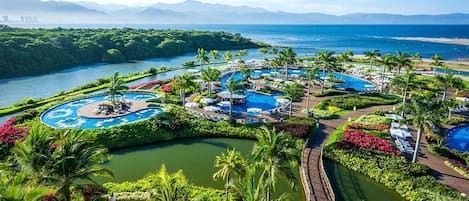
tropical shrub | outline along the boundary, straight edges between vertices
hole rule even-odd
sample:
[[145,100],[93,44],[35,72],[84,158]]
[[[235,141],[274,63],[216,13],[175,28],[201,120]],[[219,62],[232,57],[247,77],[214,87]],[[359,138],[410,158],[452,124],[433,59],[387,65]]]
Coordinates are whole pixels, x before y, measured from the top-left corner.
[[316,121],[312,118],[302,117],[298,117],[292,116],[294,117],[290,117],[283,122],[288,123],[295,123],[300,124],[315,125]]
[[434,154],[446,157],[450,159],[456,160],[459,161],[465,161],[467,165],[468,163],[469,165],[469,152],[463,152],[453,149],[451,149],[446,146],[434,144],[429,144],[428,146],[428,150],[433,154]]
[[346,129],[343,134],[342,141],[336,146],[342,149],[371,149],[392,154],[397,155],[401,153],[392,146],[389,142],[383,139],[377,137],[373,135],[367,134],[356,130]]
[[355,150],[333,149],[330,146],[325,152],[326,157],[338,162],[342,165],[355,171],[364,174],[377,181],[394,190],[401,195],[404,199],[412,201],[433,200],[466,200],[466,198],[462,197],[459,192],[445,185],[440,183],[433,177],[429,176],[430,170],[428,167],[422,164],[408,162],[404,157],[361,149]]
[[391,95],[374,94],[370,95],[364,95],[348,94],[350,95],[337,96],[326,100],[316,106],[316,108],[321,109],[325,109],[329,106],[333,106],[341,108],[345,110],[351,110],[355,107],[359,109],[361,108],[365,108],[373,106],[394,104],[399,102],[399,97]]
[[327,106],[327,109],[329,112],[336,113],[340,111],[342,111],[342,109],[334,106]]
[[310,110],[314,115],[316,117],[320,119],[333,119],[338,117],[339,116],[334,113],[328,110],[316,109],[317,108]]
[[1,125],[0,126],[0,142],[1,142],[9,146],[9,147],[13,146],[16,142],[18,140],[22,138],[28,134],[29,130],[29,128],[19,128],[15,126],[14,125],[14,124],[16,120],[15,118],[9,118],[8,120]]
[[455,160],[446,160],[444,163],[449,167],[451,168],[463,176],[467,178],[469,178],[469,166],[459,161]]
[[356,119],[355,122],[363,124],[390,124],[390,120],[387,118],[383,116],[371,114],[369,115],[363,115]]
[[444,118],[442,121],[442,123],[450,125],[455,125],[462,124],[467,122],[467,119],[463,117],[455,116],[454,116],[449,119],[448,118]]
[[346,94],[342,91],[336,90],[327,90],[323,91],[323,93],[318,92],[316,93],[311,94],[316,97],[320,97],[333,96],[343,95]]
[[34,118],[39,116],[39,113],[35,108],[31,108],[31,109],[24,110],[22,113],[16,116],[15,115],[16,122],[14,123],[22,123],[26,121],[34,119]]
[[293,137],[302,138],[304,139],[308,137],[312,126],[308,124],[288,123],[276,123],[278,124],[274,124],[275,130],[278,132],[284,132],[292,135]]
[[389,125],[387,124],[369,124],[353,122],[350,122],[347,126],[347,128],[352,129],[359,129],[372,130],[376,130],[382,132],[387,130],[388,128],[389,130]]
[[197,103],[201,102],[199,101],[204,97],[201,95],[196,95],[198,96],[194,97],[193,102]]

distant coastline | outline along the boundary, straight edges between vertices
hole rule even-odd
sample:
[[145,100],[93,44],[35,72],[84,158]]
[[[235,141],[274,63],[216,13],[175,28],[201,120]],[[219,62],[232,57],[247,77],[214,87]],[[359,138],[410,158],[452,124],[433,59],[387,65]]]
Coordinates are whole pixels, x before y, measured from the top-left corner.
[[442,38],[437,38],[419,37],[395,37],[392,39],[401,40],[408,40],[415,41],[430,42],[437,43],[452,44],[469,46],[469,39],[460,39]]

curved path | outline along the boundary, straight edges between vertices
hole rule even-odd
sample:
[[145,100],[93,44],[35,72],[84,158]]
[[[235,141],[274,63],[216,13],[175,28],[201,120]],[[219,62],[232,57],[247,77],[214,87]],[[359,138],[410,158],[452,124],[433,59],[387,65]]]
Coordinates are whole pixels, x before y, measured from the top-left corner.
[[343,115],[340,118],[331,120],[321,120],[319,129],[308,141],[303,151],[302,159],[302,178],[304,185],[306,196],[308,201],[319,201],[334,200],[333,193],[329,193],[328,185],[330,185],[326,175],[324,174],[322,166],[322,155],[321,157],[322,146],[324,145],[329,134],[333,132],[339,126],[349,119],[349,117],[354,118],[362,115],[367,114],[379,109],[389,110],[393,107],[388,105],[389,106],[377,106],[359,110]]

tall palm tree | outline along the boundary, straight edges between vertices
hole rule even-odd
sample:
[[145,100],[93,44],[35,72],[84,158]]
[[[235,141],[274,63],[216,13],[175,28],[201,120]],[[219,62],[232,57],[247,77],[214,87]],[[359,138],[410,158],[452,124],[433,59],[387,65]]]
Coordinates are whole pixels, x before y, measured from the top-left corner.
[[387,53],[383,55],[380,61],[381,64],[383,68],[383,70],[381,78],[382,78],[381,83],[381,92],[383,93],[385,88],[384,87],[385,74],[387,69],[392,69],[395,64],[395,60],[394,56],[388,53]]
[[397,109],[403,111],[408,114],[407,120],[411,122],[417,129],[417,139],[413,156],[412,162],[417,162],[419,153],[421,140],[424,129],[431,130],[432,127],[439,125],[440,121],[444,116],[445,110],[442,103],[438,101],[435,95],[431,94],[426,96],[424,95],[415,95],[405,104]]
[[199,65],[203,66],[208,63],[209,63],[210,59],[207,55],[207,51],[202,48],[199,48],[197,51],[196,61],[200,64]]
[[233,74],[227,81],[225,84],[225,88],[226,87],[230,94],[230,105],[229,114],[230,118],[232,117],[233,99],[233,93],[234,93],[242,89],[242,84],[241,86],[240,80],[238,80],[234,79]]
[[271,55],[272,59],[276,57],[278,55],[279,51],[277,48],[273,47],[272,47],[269,52]]
[[[407,99],[408,92],[416,87],[416,83],[417,84],[415,80],[416,74],[413,72],[407,71],[405,72],[407,73],[402,76],[396,76],[391,82],[391,86],[401,92],[402,98],[403,96],[403,100],[402,104],[405,104]],[[404,111],[402,111],[401,115],[404,116]]]
[[249,82],[251,78],[251,73],[252,73],[255,71],[251,68],[247,67],[244,65],[242,66],[238,69],[239,71],[243,76],[243,81],[245,81]]
[[464,88],[463,80],[461,78],[457,77],[454,76],[454,73],[450,72],[443,76],[436,76],[435,78],[437,87],[443,90],[442,99],[443,103],[445,101],[447,94],[448,89],[454,89],[459,90]]
[[[313,84],[313,80],[318,79],[319,79],[319,67],[313,67],[315,68],[305,70],[304,76],[308,81],[307,98],[306,108],[305,108],[307,112],[309,111],[310,103],[310,99],[311,87]],[[322,89],[321,91],[322,94]],[[322,88],[322,86],[320,87]]]
[[207,67],[209,68],[203,69],[201,70],[200,75],[201,79],[206,83],[208,84],[208,86],[209,98],[212,94],[212,82],[216,81],[220,79],[220,74],[221,74],[219,70],[218,69]]
[[210,60],[211,58],[213,62],[218,62],[216,61],[220,60],[221,57],[218,50],[210,50],[208,55]]
[[116,100],[115,96],[118,95],[122,95],[122,92],[120,91],[127,89],[127,87],[123,85],[126,82],[120,77],[118,72],[115,72],[111,78],[110,87],[109,85],[108,92],[110,93],[111,97],[111,103],[114,105],[116,105]]
[[285,92],[287,97],[290,99],[289,112],[289,117],[293,116],[292,115],[292,109],[293,101],[298,99],[301,98],[304,94],[304,86],[298,83],[291,83],[293,84],[286,85],[284,91]]
[[345,67],[346,63],[352,61],[353,52],[350,50],[346,50],[346,51],[338,55],[337,58],[338,61],[341,62],[342,66],[342,71],[346,70],[345,69]]
[[186,72],[181,75],[175,78],[174,81],[174,87],[180,91],[180,96],[182,103],[182,105],[185,109],[185,90],[189,89],[193,89],[197,84],[195,81],[195,77]]
[[265,200],[265,192],[263,192],[264,188],[263,187],[262,180],[258,180],[256,177],[256,167],[254,166],[249,166],[247,169],[245,176],[241,178],[242,177],[235,178],[230,184],[230,188],[231,188],[238,199],[234,199],[236,200],[249,201],[256,201]]
[[364,52],[365,57],[367,58],[370,63],[370,70],[371,70],[374,63],[375,62],[379,59],[377,58],[381,56],[378,49],[374,49],[369,51]]
[[226,183],[225,184],[225,191],[226,201],[230,200],[228,192],[230,183],[232,177],[236,177],[240,178],[245,176],[246,172],[247,165],[245,160],[242,156],[240,152],[238,152],[234,149],[231,150],[227,150],[226,155],[222,152],[220,156],[216,156],[215,165],[213,165],[217,168],[221,168],[212,176],[214,180],[221,178],[225,179]]
[[294,64],[296,60],[296,54],[291,47],[289,47],[281,51],[279,55],[279,59],[284,66],[285,70],[285,79],[288,80],[288,66]]
[[397,51],[395,57],[396,69],[397,67],[398,71],[397,74],[399,75],[401,71],[401,68],[410,69],[412,65],[411,56],[406,52]]
[[336,68],[335,67],[335,66],[337,59],[338,58],[334,57],[335,52],[333,51],[324,50],[316,53],[316,58],[323,71],[323,75],[321,76],[325,76],[325,71],[331,71]]
[[245,49],[240,50],[238,52],[238,56],[242,59],[248,55],[248,51]]
[[444,62],[443,62],[441,57],[439,56],[441,55],[436,54],[430,59],[432,59],[432,63],[431,61],[430,65],[435,67],[434,71],[434,75],[436,75],[436,67],[442,67],[444,66]]
[[417,53],[413,54],[411,59],[413,63],[413,67],[409,66],[409,68],[405,70],[414,70],[418,67],[417,66],[422,59],[421,60],[421,56],[419,52],[415,52]]
[[71,200],[71,195],[70,188],[76,180],[88,180],[94,182],[93,178],[96,176],[103,176],[114,177],[111,171],[98,165],[109,159],[106,149],[99,146],[93,141],[92,141],[90,136],[86,136],[84,132],[75,130],[67,131],[64,135],[61,144],[53,153],[50,163],[46,166],[49,173],[60,187],[58,192],[62,199],[67,201]]
[[232,52],[226,51],[225,51],[223,56],[226,63],[228,64],[228,62],[230,62],[232,60],[233,56],[231,53]]
[[252,157],[258,167],[262,168],[261,178],[266,189],[266,200],[270,201],[271,193],[275,188],[277,181],[279,175],[284,175],[288,181],[291,188],[295,188],[296,178],[293,172],[294,168],[299,162],[299,153],[295,143],[291,136],[282,132],[278,133],[274,130],[271,130],[266,127],[261,127],[262,131],[258,136],[258,141],[255,146]]
[[169,174],[164,164],[163,164],[157,174],[157,179],[158,185],[156,185],[156,189],[162,201],[184,201],[188,199],[188,182],[186,178],[183,174],[182,170],[178,170],[175,174]]

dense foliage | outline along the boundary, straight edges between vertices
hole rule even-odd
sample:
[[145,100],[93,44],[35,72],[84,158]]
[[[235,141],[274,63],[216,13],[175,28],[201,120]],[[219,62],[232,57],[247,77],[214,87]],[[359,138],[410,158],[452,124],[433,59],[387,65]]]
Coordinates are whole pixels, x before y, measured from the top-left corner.
[[0,29],[0,78],[38,74],[62,69],[76,65],[90,64],[103,61],[108,62],[120,62],[126,60],[133,60],[157,57],[167,57],[195,51],[199,48],[209,49],[240,49],[257,47],[257,45],[248,39],[244,38],[239,34],[232,34],[224,32],[190,31],[175,30],[133,29],[128,28],[118,29],[64,29],[60,28],[50,29],[30,29],[11,28],[7,29]]
[[387,141],[375,136],[370,134],[364,133],[360,131],[350,129],[346,129],[344,132],[341,143],[336,146],[342,149],[370,149],[379,151],[389,153],[396,155],[400,154],[398,150],[397,150]]
[[326,100],[322,102],[316,106],[317,109],[321,109],[323,110],[327,108],[327,106],[333,106],[347,110],[352,110],[355,106],[357,109],[380,105],[387,105],[394,104],[399,102],[400,98],[396,96],[387,94],[383,94],[361,95],[351,94],[349,95],[337,96]]
[[454,169],[457,172],[463,176],[467,178],[469,178],[469,166],[468,166],[461,162],[456,160],[447,160],[449,161],[445,161],[445,164],[450,167]]
[[394,190],[407,200],[415,201],[419,200],[465,200],[458,192],[440,183],[433,177],[429,176],[429,169],[426,165],[408,162],[403,156],[396,156],[384,153],[379,153],[363,149],[355,150],[331,149],[326,151],[326,156],[353,170],[366,175]]

